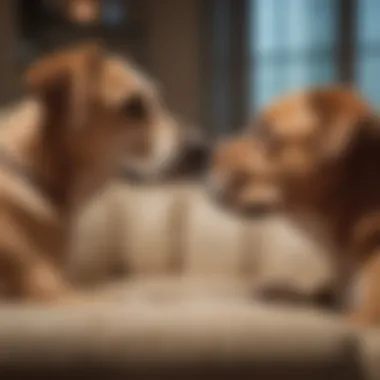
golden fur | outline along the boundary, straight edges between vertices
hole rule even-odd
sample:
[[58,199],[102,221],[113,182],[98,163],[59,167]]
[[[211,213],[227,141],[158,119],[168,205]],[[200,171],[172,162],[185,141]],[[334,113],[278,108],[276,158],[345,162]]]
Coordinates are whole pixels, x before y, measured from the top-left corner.
[[[350,319],[363,324],[374,324],[380,322],[380,254],[379,250],[380,226],[380,133],[378,120],[369,106],[356,92],[343,87],[332,87],[312,90],[287,96],[274,102],[260,114],[249,134],[244,137],[235,155],[241,156],[250,161],[264,162],[266,169],[260,172],[256,169],[250,172],[235,160],[234,168],[228,168],[233,159],[215,160],[212,173],[223,173],[225,183],[218,190],[224,194],[232,192],[233,182],[225,180],[232,177],[239,171],[243,182],[230,198],[229,204],[238,209],[255,209],[261,203],[265,192],[276,195],[271,203],[274,207],[265,207],[266,211],[282,208],[290,215],[308,214],[320,222],[332,244],[341,284],[345,290],[353,276],[361,282],[360,301],[349,313]],[[237,142],[231,142],[228,148],[221,146],[216,150],[215,157],[223,155],[222,151],[231,150]],[[307,224],[301,222],[301,227],[310,228]],[[256,188],[261,188],[259,195]]]
[[70,239],[73,219],[91,197],[112,177],[119,173],[122,164],[139,161],[163,164],[167,160],[173,145],[157,148],[157,141],[161,133],[170,138],[170,134],[156,119],[166,117],[154,86],[148,78],[119,58],[106,55],[97,44],[89,44],[48,55],[37,62],[27,72],[26,85],[31,97],[2,118],[0,133],[0,169],[1,173],[0,198],[0,297],[5,298],[44,301],[60,300],[73,294],[72,286],[65,277],[65,263],[70,243]]

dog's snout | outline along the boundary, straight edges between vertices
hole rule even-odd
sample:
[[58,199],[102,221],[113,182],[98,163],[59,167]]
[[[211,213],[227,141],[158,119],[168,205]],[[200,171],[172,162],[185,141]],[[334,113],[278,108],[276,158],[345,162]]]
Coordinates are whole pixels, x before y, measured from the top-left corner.
[[137,119],[144,119],[148,114],[148,105],[146,99],[140,94],[132,94],[126,101],[124,105],[123,110],[126,116],[130,118]]

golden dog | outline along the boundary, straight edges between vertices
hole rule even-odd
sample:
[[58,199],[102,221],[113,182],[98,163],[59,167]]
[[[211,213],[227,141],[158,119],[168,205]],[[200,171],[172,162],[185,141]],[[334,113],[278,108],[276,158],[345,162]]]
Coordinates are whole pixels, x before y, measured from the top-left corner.
[[73,217],[107,180],[119,173],[122,165],[129,163],[143,166],[152,162],[155,168],[166,162],[171,154],[171,129],[154,122],[162,110],[155,88],[150,81],[136,69],[120,59],[106,54],[97,44],[87,44],[49,55],[35,63],[28,71],[26,77],[26,86],[31,98],[2,118],[0,133],[0,168],[2,179],[0,185],[1,210],[0,249],[0,296],[4,298],[40,301],[56,301],[73,294],[72,286],[65,277],[65,262],[70,240]]
[[[380,250],[379,246],[380,228],[380,133],[378,120],[364,99],[350,89],[342,87],[316,89],[291,95],[276,101],[261,113],[253,129],[235,149],[237,142],[232,142],[226,147],[220,146],[216,151],[212,168],[213,185],[232,208],[264,212],[281,208],[299,221],[301,226],[316,237],[325,241],[334,253],[339,273],[339,285],[346,290],[350,279],[354,276],[356,280],[360,280],[360,298],[350,314],[350,318],[362,324],[374,324],[380,322]],[[239,163],[237,156],[243,157]]]

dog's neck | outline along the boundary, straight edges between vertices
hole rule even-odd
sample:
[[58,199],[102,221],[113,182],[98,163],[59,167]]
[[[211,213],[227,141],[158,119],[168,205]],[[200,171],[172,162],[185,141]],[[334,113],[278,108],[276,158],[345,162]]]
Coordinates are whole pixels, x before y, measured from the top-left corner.
[[339,170],[340,165],[339,164],[328,167],[319,168],[308,175],[305,175],[300,178],[294,178],[288,179],[285,183],[284,189],[286,204],[291,208],[298,209],[305,209],[314,212],[318,211],[321,212],[327,207],[329,202],[328,198],[331,191],[337,186],[340,181],[336,174]]

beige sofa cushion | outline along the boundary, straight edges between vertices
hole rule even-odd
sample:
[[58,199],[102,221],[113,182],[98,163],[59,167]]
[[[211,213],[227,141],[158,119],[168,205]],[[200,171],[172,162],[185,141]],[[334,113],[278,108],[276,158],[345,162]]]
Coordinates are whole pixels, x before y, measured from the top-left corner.
[[[287,309],[260,304],[250,296],[255,285],[273,279],[293,281],[303,290],[325,282],[331,275],[329,263],[322,254],[321,248],[306,238],[286,220],[279,218],[253,222],[244,222],[214,206],[200,187],[189,184],[160,187],[132,187],[116,184],[99,195],[80,218],[72,243],[72,256],[68,264],[68,271],[72,277],[103,285],[96,295],[97,302],[55,307],[2,308],[0,315],[0,377],[20,378],[18,371],[24,371],[25,379],[38,372],[38,378],[75,377],[81,371],[94,379],[103,372],[103,378],[164,378],[170,373],[188,379],[212,378],[319,379],[367,379],[363,375],[378,375],[378,345],[376,339],[359,338],[336,317],[310,309]],[[125,270],[125,276],[114,282],[112,272],[115,267]],[[47,376],[41,377],[41,368]]]
[[329,281],[332,275],[331,266],[324,253],[314,242],[309,240],[288,221],[284,218],[276,217],[260,221],[244,221],[216,206],[208,197],[201,185],[187,184],[180,184],[161,186],[129,186],[125,184],[116,184],[98,196],[81,218],[76,237],[73,241],[73,254],[69,269],[74,277],[98,282],[109,279],[110,268],[117,266],[125,271],[129,278],[142,277],[157,278],[180,275],[201,281],[215,279],[215,282],[243,283],[250,286],[262,282],[276,280],[290,283],[295,282],[299,288],[307,290]]

